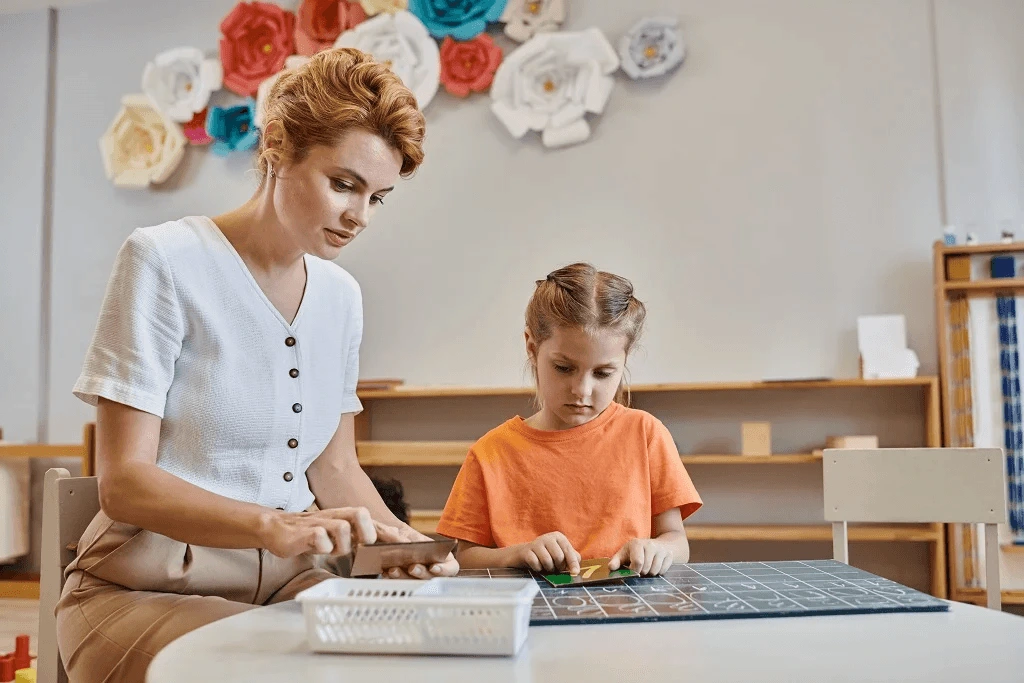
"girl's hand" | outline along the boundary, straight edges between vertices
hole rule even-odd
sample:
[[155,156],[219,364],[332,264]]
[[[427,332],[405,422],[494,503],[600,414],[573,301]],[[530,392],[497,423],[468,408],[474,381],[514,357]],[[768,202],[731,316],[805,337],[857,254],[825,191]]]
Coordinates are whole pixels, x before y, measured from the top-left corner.
[[[453,555],[449,554],[444,562],[431,565],[429,569],[422,564],[414,564],[407,567],[384,567],[383,577],[390,579],[418,579],[423,580],[438,576],[455,576],[459,570],[459,565]],[[416,531],[410,527],[398,528],[374,521],[379,540],[383,542],[399,543],[434,540],[429,537]]]
[[347,507],[297,513],[274,511],[263,516],[260,530],[261,546],[278,557],[288,558],[307,553],[334,555],[347,555],[355,543],[372,544],[377,540],[377,531],[367,509],[362,507]]
[[581,556],[562,533],[557,531],[545,534],[528,543],[518,545],[511,548],[513,555],[512,566],[527,567],[536,571],[567,571],[572,575],[577,575],[580,571]]
[[673,553],[671,548],[666,544],[654,539],[643,539],[635,538],[627,542],[610,560],[608,566],[609,570],[613,571],[625,565],[644,576],[656,576],[665,572],[673,564]]

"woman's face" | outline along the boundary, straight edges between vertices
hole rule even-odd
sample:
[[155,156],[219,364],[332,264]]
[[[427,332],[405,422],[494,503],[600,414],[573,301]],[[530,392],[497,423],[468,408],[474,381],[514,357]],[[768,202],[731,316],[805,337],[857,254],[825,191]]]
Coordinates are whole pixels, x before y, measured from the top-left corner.
[[372,216],[399,179],[402,163],[402,154],[379,136],[361,129],[346,132],[334,146],[315,146],[300,162],[283,164],[274,167],[272,198],[276,214],[294,243],[304,252],[330,261],[367,226]]

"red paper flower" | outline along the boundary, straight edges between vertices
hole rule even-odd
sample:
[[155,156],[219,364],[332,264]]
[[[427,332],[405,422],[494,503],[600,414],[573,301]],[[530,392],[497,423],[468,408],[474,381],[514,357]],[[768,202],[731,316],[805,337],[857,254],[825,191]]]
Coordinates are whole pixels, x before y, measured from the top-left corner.
[[441,70],[440,79],[449,93],[459,97],[466,97],[471,92],[484,92],[490,87],[495,73],[502,59],[502,51],[486,32],[468,41],[461,42],[453,40],[450,36],[445,37],[440,49]]
[[295,31],[295,43],[297,54],[311,56],[322,50],[330,48],[341,33],[351,29],[366,19],[366,13],[358,3],[347,0],[303,0],[297,12],[297,25]]
[[287,57],[293,53],[294,14],[273,3],[258,2],[239,2],[223,20],[220,26],[222,37],[220,41],[220,52],[224,75],[223,83],[225,87],[242,96],[254,96],[261,81],[281,70]]

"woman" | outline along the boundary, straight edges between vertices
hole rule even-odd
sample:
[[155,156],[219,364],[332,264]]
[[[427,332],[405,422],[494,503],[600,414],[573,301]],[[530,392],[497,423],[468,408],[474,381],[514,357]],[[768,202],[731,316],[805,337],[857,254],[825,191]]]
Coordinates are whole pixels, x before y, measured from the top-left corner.
[[[410,175],[423,159],[424,120],[411,93],[387,67],[352,49],[321,52],[302,68],[281,76],[267,99],[258,165],[261,181],[255,195],[241,207],[215,218],[191,217],[134,231],[118,254],[95,334],[74,394],[98,407],[97,447],[101,511],[83,535],[56,613],[61,656],[72,681],[142,681],[151,657],[174,638],[201,625],[261,605],[286,600],[331,574],[315,566],[312,554],[345,555],[356,542],[425,540],[391,513],[356,462],[353,419],[361,407],[355,392],[362,327],[361,293],[355,279],[330,261],[362,231],[399,178]],[[445,564],[391,569],[389,575],[423,578],[457,573],[458,565],[451,557]]]

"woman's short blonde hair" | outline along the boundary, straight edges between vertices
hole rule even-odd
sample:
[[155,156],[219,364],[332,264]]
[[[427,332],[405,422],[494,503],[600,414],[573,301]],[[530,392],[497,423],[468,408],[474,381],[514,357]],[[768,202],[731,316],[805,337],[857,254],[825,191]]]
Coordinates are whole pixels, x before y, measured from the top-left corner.
[[270,90],[262,113],[265,133],[260,140],[258,166],[261,177],[265,177],[269,166],[283,161],[301,162],[312,147],[335,145],[347,130],[361,129],[379,136],[402,154],[401,176],[408,177],[422,163],[425,120],[412,93],[388,66],[374,61],[371,56],[353,48],[337,48],[317,53],[306,65],[283,73]]

